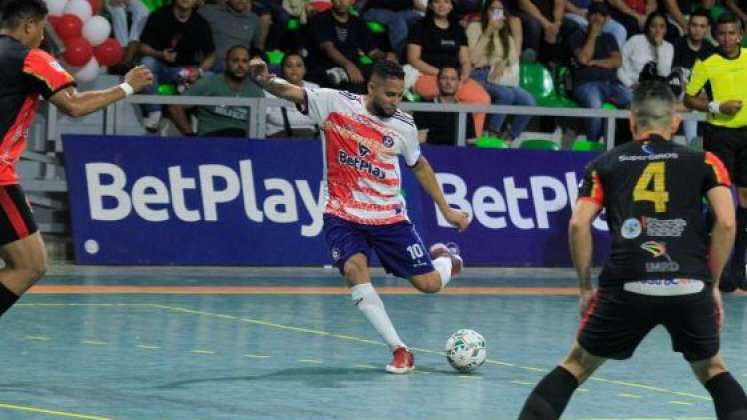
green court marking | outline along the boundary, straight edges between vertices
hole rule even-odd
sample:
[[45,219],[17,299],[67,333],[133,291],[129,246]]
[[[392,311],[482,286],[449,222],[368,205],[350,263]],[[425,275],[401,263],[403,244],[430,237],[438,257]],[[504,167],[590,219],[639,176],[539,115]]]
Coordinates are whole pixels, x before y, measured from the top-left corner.
[[190,352],[197,354],[215,354],[215,352],[214,351],[197,349],[194,349]]
[[91,345],[106,345],[107,343],[102,341],[92,340],[82,340],[81,343]]
[[114,420],[110,418],[63,411],[53,410],[30,406],[26,406],[6,403],[0,403],[0,409],[12,410],[17,411],[41,414],[45,414],[53,416],[91,420]]
[[299,362],[305,363],[318,364],[322,364],[323,362],[323,361],[316,359],[299,359]]
[[48,341],[52,339],[50,337],[40,336],[26,336],[25,339],[30,340],[44,341]]
[[157,346],[145,345],[137,345],[137,347],[141,349],[152,350],[160,349],[162,347]]
[[[352,336],[332,333],[320,330],[292,326],[255,319],[237,317],[224,314],[214,313],[167,305],[157,304],[24,304],[28,306],[115,306],[126,307],[132,306],[143,307],[149,307],[167,310],[176,313],[202,316],[219,319],[223,319],[295,332],[337,338],[343,340],[381,346],[386,346],[383,342]],[[687,397],[707,401],[711,401],[710,397],[695,394],[673,391],[665,388],[623,381],[605,379],[594,376],[588,380],[610,384],[617,385]],[[510,367],[537,372],[546,372],[549,370],[535,367],[516,365],[506,362],[488,359],[484,363],[495,365]],[[434,354],[440,354],[444,352],[412,347],[411,350],[418,352]],[[511,382],[522,385],[534,385],[534,383],[518,381]],[[203,353],[211,354],[215,352],[193,350],[192,353]],[[689,419],[685,418],[678,418],[678,420],[695,420],[696,418]],[[678,403],[672,400],[673,405]],[[679,403],[690,404],[685,402]]]
[[358,365],[354,365],[354,367],[359,368],[370,369],[374,369],[378,370],[380,368],[378,367],[373,365],[367,364],[356,364]]
[[482,377],[477,375],[459,375],[459,378],[475,380],[479,380],[483,378]]
[[535,385],[535,383],[524,381],[516,380],[512,380],[511,383],[520,385],[533,386]]
[[638,399],[642,398],[642,396],[634,394],[620,393],[616,395],[622,398],[625,398]]
[[676,401],[672,400],[674,401],[670,401],[670,404],[681,405],[694,405],[690,402],[680,401]]
[[246,354],[243,356],[250,358],[270,358],[271,356],[266,355],[250,354]]

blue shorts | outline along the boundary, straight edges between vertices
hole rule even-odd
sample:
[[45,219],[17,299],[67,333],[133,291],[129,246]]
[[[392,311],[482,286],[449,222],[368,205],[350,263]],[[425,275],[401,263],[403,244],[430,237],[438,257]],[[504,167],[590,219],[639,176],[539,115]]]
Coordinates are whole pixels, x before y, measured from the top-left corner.
[[345,262],[355,254],[361,253],[370,259],[372,248],[387,272],[399,277],[406,278],[415,275],[428,273],[434,271],[432,263],[426,248],[411,222],[401,222],[389,225],[367,225],[350,222],[335,216],[325,214],[323,233],[329,246],[334,265],[342,272]]

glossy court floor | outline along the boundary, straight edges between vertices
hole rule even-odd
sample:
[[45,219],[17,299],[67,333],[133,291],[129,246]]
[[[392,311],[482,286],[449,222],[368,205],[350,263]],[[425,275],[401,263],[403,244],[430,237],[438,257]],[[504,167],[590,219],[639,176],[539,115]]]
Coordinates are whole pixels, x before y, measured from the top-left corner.
[[[49,275],[1,320],[0,419],[259,419],[282,418],[321,419],[514,419],[531,387],[562,357],[572,340],[579,319],[572,272],[563,270],[473,270],[453,282],[445,295],[418,295],[403,281],[377,274],[375,282],[401,335],[415,351],[417,370],[409,376],[388,375],[382,370],[391,355],[351,302],[334,271],[317,269],[290,270],[194,268],[131,268],[54,266]],[[606,364],[573,398],[563,419],[715,419],[709,397],[693,378],[680,356],[671,352],[668,337],[659,328],[650,334],[631,361]],[[487,337],[490,360],[472,376],[452,372],[441,352],[448,333],[461,328],[473,328]],[[747,384],[747,297],[731,295],[725,299],[727,322],[721,347],[736,377]]]

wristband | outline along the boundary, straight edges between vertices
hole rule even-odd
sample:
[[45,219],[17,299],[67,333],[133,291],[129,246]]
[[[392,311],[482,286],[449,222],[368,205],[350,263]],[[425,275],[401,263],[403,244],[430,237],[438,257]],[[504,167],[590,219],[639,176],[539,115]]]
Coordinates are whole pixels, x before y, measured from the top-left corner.
[[720,113],[720,103],[715,101],[711,101],[708,105],[708,111],[714,114]]
[[126,96],[130,96],[134,94],[134,89],[129,83],[125,82],[124,82],[119,85],[118,86],[125,92]]

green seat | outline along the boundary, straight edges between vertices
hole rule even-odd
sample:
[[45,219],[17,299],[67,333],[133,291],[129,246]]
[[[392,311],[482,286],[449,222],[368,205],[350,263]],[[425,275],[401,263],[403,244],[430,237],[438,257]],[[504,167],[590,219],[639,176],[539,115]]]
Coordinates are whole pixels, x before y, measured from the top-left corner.
[[421,102],[422,100],[422,96],[410,90],[409,90],[405,92],[404,97],[407,101],[412,102]]
[[387,26],[377,21],[367,21],[367,25],[370,31],[374,34],[382,34],[387,32]]
[[288,31],[295,31],[299,29],[301,25],[300,26],[300,21],[298,18],[292,17],[288,20],[287,27]]
[[500,138],[491,136],[482,136],[475,140],[475,146],[479,148],[502,149],[509,149],[510,145],[504,140]]
[[359,61],[361,65],[372,65],[374,62],[372,58],[371,58],[367,55],[360,55],[359,57]]
[[168,96],[177,94],[177,90],[175,85],[173,84],[169,84],[163,83],[158,85],[158,87],[157,91],[158,95]]
[[560,149],[559,145],[552,140],[538,139],[529,139],[521,142],[519,146],[520,149],[531,150],[535,150],[556,151]]
[[606,102],[602,105],[601,109],[606,110],[616,110],[618,109],[617,106],[611,103],[607,102]]
[[537,63],[524,63],[520,65],[520,86],[537,99],[550,97],[555,94],[554,82],[548,69]]
[[268,61],[270,65],[280,65],[285,55],[283,51],[279,50],[275,49],[277,50],[271,50],[266,52],[266,54]]
[[559,96],[553,95],[553,96],[542,98],[537,99],[537,105],[547,107],[572,108],[577,108],[578,106],[574,101],[567,97],[563,96]]
[[601,152],[605,150],[605,145],[599,142],[595,142],[586,140],[577,140],[572,144],[571,150],[575,151],[592,152]]

